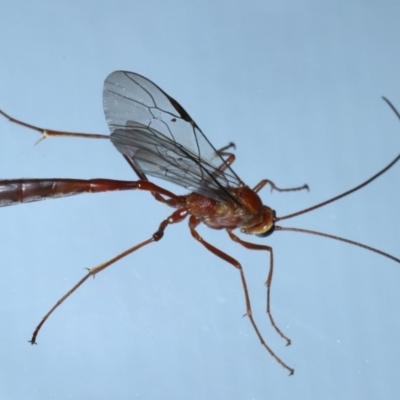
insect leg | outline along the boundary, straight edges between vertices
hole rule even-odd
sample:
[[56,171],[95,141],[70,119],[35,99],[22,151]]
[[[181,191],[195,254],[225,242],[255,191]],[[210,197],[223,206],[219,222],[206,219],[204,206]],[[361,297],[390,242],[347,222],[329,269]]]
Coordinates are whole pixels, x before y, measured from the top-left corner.
[[109,135],[95,134],[89,134],[81,133],[67,132],[51,130],[35,126],[14,118],[5,113],[4,111],[0,110],[0,115],[2,115],[9,120],[9,121],[25,127],[34,130],[38,131],[42,135],[40,139],[36,142],[36,144],[50,136],[55,137],[76,137],[96,139],[109,139]]
[[226,150],[232,148],[236,148],[235,144],[231,141],[229,144],[223,147],[216,152],[219,156],[223,157],[227,157],[226,158],[222,164],[218,167],[218,171],[219,171],[217,175],[221,172],[222,172],[229,166],[233,164],[236,158],[234,154],[230,152],[226,152]]
[[223,171],[227,168],[227,164],[229,166],[233,164],[236,158],[234,154],[225,150],[227,150],[231,148],[235,149],[236,147],[234,143],[230,142],[229,144],[225,146],[218,150],[217,149],[217,154],[218,154],[223,157],[226,157],[225,161],[218,169],[222,171]]
[[184,208],[175,211],[166,219],[161,222],[157,231],[152,236],[152,237],[132,247],[103,263],[93,268],[89,269],[87,274],[79,281],[65,294],[59,299],[56,303],[46,314],[35,329],[29,342],[32,344],[36,344],[36,338],[42,326],[53,312],[74,292],[90,277],[94,276],[116,262],[139,249],[153,242],[159,241],[163,236],[165,230],[168,225],[180,222],[187,216],[188,210]]
[[309,191],[309,186],[306,184],[303,185],[298,187],[281,189],[276,186],[271,180],[265,179],[261,181],[252,189],[256,192],[256,193],[262,189],[265,185],[269,184],[271,187],[271,192],[274,190],[281,192],[292,191],[306,190]]
[[217,151],[218,154],[223,155],[228,155],[233,154],[225,151],[231,148],[236,149],[236,147],[235,143],[231,142],[230,142],[225,146],[223,147],[218,150]]
[[200,222],[200,220],[194,216],[191,216],[189,222],[190,231],[193,237],[200,243],[208,250],[215,255],[220,258],[227,262],[239,270],[241,278],[245,298],[246,310],[246,314],[249,318],[252,325],[261,343],[264,347],[275,360],[284,368],[289,371],[290,376],[294,373],[294,369],[290,367],[276,355],[272,349],[267,345],[258,328],[253,317],[252,312],[251,304],[246,281],[244,274],[243,269],[240,263],[236,260],[204,240],[195,229]]
[[[212,175],[212,176],[216,178],[220,175],[231,165],[232,165],[236,158],[234,154],[229,152],[224,151],[230,148],[235,148],[235,144],[231,141],[229,144],[220,149],[216,151],[216,155],[220,156],[223,162],[221,164],[215,171]],[[222,158],[226,156],[226,159]],[[207,181],[210,181],[209,177]]]
[[[235,154],[224,151],[230,148],[235,148],[235,143],[231,142],[216,152],[221,156],[227,156],[227,158],[223,164],[218,168],[218,173],[214,174],[214,176],[218,175],[234,162],[235,158]],[[140,169],[132,158],[124,155],[125,159],[137,175],[140,180],[148,180],[146,176]],[[155,192],[151,192],[154,198],[158,201],[173,207],[176,207],[176,201],[170,197],[169,199],[164,197],[159,193]]]
[[269,246],[256,244],[241,240],[241,239],[234,234],[231,230],[227,229],[227,231],[231,239],[236,242],[248,249],[257,250],[265,250],[269,253],[270,257],[270,264],[268,276],[265,285],[267,288],[267,306],[266,311],[270,320],[271,324],[278,334],[287,342],[287,346],[291,344],[291,340],[285,335],[283,333],[279,328],[275,322],[270,309],[270,296],[273,273],[274,258],[273,257],[273,248]]
[[[292,214],[281,217],[278,220],[288,219],[301,214],[311,211],[315,209],[326,205],[350,194],[358,190],[367,185],[374,180],[384,173],[394,165],[400,158],[400,153],[397,157],[384,168],[367,180],[359,185],[341,194],[316,205]],[[268,182],[271,186],[271,190],[284,191],[290,191],[303,190],[303,189],[310,190],[307,184],[302,186],[293,188],[285,189],[281,189],[277,187],[272,181],[268,180],[263,180],[255,186],[253,190],[257,192],[262,189]],[[398,119],[400,119],[400,114],[391,102],[387,98],[383,97],[382,98],[388,105],[395,114]]]
[[[43,136],[35,143],[37,144],[48,137],[75,137],[95,139],[109,139],[109,135],[95,134],[90,134],[71,132],[58,131],[50,130],[32,125],[22,121],[14,118],[4,112],[5,111],[0,110],[0,115],[2,115],[10,121],[14,123],[39,132]],[[166,199],[160,194],[156,192],[151,192],[154,197],[159,201],[165,204],[172,206],[176,206],[176,202],[172,199]],[[125,156],[124,157],[141,180],[148,181],[147,177],[139,170],[131,159]],[[232,143],[231,143],[223,149],[231,147]]]
[[[163,197],[160,193],[152,191],[151,193],[156,200],[164,204],[166,204],[172,207],[179,207],[181,206],[181,202],[177,202],[176,199],[172,198],[167,198]],[[147,177],[136,164],[134,160],[130,157],[123,155],[125,156],[123,156],[128,163],[137,175],[139,179],[144,181],[148,181]]]

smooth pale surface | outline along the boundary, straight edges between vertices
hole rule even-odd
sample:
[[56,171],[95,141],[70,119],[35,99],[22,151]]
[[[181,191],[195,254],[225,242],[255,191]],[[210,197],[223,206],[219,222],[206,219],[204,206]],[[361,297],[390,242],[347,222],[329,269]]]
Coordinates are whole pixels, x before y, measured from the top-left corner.
[[[241,318],[245,310],[239,275],[233,268],[206,251],[189,236],[186,222],[168,229],[163,240],[131,256],[86,283],[49,320],[38,337],[38,346],[32,347],[26,342],[42,316],[85,272],[85,268],[95,266],[149,236],[172,210],[153,201],[149,194],[133,192],[81,196],[0,209],[1,276],[0,285],[1,335],[0,398],[9,399],[338,399],[397,399],[399,394],[398,361],[400,357],[399,292],[400,265],[366,251],[333,241],[292,233],[277,233],[268,239],[245,238],[274,247],[275,265],[272,305],[276,321],[293,342],[286,348],[265,317],[265,281],[268,264],[267,253],[249,251],[230,241],[225,233],[201,228],[203,236],[244,264],[256,318],[268,344],[297,372],[290,378],[259,344],[247,318]],[[184,1],[100,2],[41,1],[21,4],[2,1],[0,17],[0,108],[28,122],[57,129],[108,134],[101,99],[103,81],[111,71],[122,69],[142,73],[179,101],[218,148],[233,140],[237,144],[235,170],[251,187],[265,177],[286,188],[308,182],[312,191],[288,194],[262,192],[262,199],[281,215],[307,207],[353,187],[387,164],[400,150],[400,124],[379,96],[385,95],[400,108],[399,4],[392,1],[375,2],[355,1],[323,3],[315,1],[191,2]],[[33,147],[38,135],[0,119],[0,169],[2,178],[57,177],[135,179],[127,164],[108,141],[52,139]],[[289,221],[285,225],[320,230],[358,240],[400,257],[398,217],[400,165],[360,192],[320,210]]]

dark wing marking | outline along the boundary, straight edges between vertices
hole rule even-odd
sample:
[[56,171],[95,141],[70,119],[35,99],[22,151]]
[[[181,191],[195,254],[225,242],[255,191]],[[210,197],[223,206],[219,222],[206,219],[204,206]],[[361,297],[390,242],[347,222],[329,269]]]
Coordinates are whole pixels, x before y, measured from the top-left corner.
[[[134,73],[121,71],[116,71],[109,75],[104,83],[103,100],[104,111],[111,133],[111,141],[121,153],[132,161],[138,171],[148,175],[170,181],[188,189],[218,199],[225,198],[233,198],[225,188],[243,186],[241,180],[225,162],[182,106],[156,85],[144,77]],[[224,171],[219,170],[224,165]]]

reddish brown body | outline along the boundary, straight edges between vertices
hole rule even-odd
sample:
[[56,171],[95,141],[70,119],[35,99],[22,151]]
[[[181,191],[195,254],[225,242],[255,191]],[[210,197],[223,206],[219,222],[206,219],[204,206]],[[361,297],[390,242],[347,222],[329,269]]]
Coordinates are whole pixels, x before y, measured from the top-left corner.
[[263,204],[259,196],[252,190],[246,186],[228,190],[232,195],[232,201],[221,201],[196,193],[191,193],[185,196],[177,196],[147,181],[120,181],[105,179],[80,180],[76,179],[19,179],[15,180],[2,180],[0,187],[0,207],[54,198],[58,198],[75,195],[87,192],[92,193],[120,190],[132,190],[136,189],[152,191],[171,197],[167,204],[179,209],[186,215],[190,214],[212,229],[230,229],[241,228],[242,233],[253,234],[262,234],[270,230],[274,223],[274,211]]
[[[15,119],[0,110],[0,114],[17,124],[40,132],[43,138],[50,136],[60,136],[110,139],[138,176],[138,181],[123,181],[104,179],[81,180],[75,179],[21,179],[0,181],[0,207],[50,198],[62,197],[87,192],[100,192],[122,190],[142,190],[150,192],[156,200],[176,209],[172,214],[160,223],[158,228],[150,238],[132,247],[92,269],[56,303],[42,319],[34,331],[30,342],[34,345],[41,327],[58,306],[90,277],[94,276],[120,259],[153,242],[159,241],[169,225],[180,222],[189,216],[190,235],[208,250],[238,270],[243,288],[247,315],[260,342],[273,358],[291,374],[295,373],[265,342],[254,320],[244,272],[240,262],[203,239],[195,229],[201,222],[213,229],[225,229],[231,239],[248,249],[266,251],[269,255],[269,271],[266,281],[267,293],[266,312],[275,331],[290,345],[290,340],[276,325],[270,309],[270,292],[274,267],[272,247],[248,242],[241,239],[232,232],[238,227],[242,233],[261,236],[266,236],[276,230],[297,231],[327,237],[367,249],[400,263],[400,259],[379,250],[351,240],[315,231],[275,226],[276,222],[309,212],[344,197],[365,186],[388,170],[400,159],[400,154],[383,169],[366,181],[356,187],[326,201],[289,215],[277,217],[272,209],[263,204],[257,193],[268,183],[276,191],[288,191],[308,189],[308,185],[287,189],[281,189],[267,179],[262,180],[252,189],[245,185],[230,167],[236,157],[226,150],[235,146],[231,143],[219,150],[215,149],[188,114],[179,103],[146,78],[132,72],[116,71],[107,77],[104,87],[103,101],[106,118],[111,132],[111,136],[63,132],[43,129]],[[168,180],[188,189],[191,193],[184,196],[178,196],[150,182],[146,175]],[[399,114],[388,100],[384,99],[399,118]]]
[[263,234],[271,229],[274,223],[274,211],[263,204],[259,196],[252,190],[246,186],[228,190],[236,201],[218,201],[200,194],[192,193],[186,196],[186,206],[190,214],[196,217],[203,223],[209,227],[215,229],[230,229],[241,228],[242,233],[253,234]]

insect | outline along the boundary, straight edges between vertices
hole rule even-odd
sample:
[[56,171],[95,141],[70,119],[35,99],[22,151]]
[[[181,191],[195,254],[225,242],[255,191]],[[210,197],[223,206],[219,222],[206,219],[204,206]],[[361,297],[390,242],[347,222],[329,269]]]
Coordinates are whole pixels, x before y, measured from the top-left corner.
[[[291,341],[276,324],[271,312],[270,298],[274,264],[272,247],[245,241],[233,232],[237,228],[244,234],[266,237],[275,231],[292,231],[322,236],[361,247],[400,263],[400,259],[372,247],[347,239],[320,232],[303,229],[278,226],[277,222],[309,212],[346,196],[362,188],[383,174],[400,159],[400,154],[384,168],[369,179],[352,189],[321,203],[280,218],[271,208],[263,204],[258,194],[261,189],[268,185],[274,190],[282,192],[287,191],[309,190],[307,185],[283,189],[267,179],[263,179],[253,189],[245,185],[232,168],[236,156],[229,150],[235,147],[232,142],[217,151],[194,121],[179,103],[145,77],[131,72],[117,71],[110,74],[105,81],[103,95],[103,106],[111,135],[73,133],[45,129],[17,120],[0,110],[0,114],[17,124],[42,133],[39,141],[51,136],[63,136],[110,140],[140,179],[133,181],[122,181],[106,179],[81,180],[77,179],[21,179],[0,181],[0,206],[4,206],[89,192],[101,192],[121,190],[139,190],[148,191],[158,201],[176,209],[160,225],[151,237],[93,268],[65,294],[56,303],[45,315],[33,332],[30,343],[35,344],[40,329],[55,309],[90,277],[94,276],[117,261],[143,247],[162,238],[167,227],[188,218],[190,232],[194,239],[212,253],[237,269],[242,283],[247,317],[262,345],[276,361],[292,375],[294,371],[266,343],[254,319],[243,268],[239,262],[203,239],[196,230],[200,222],[213,229],[224,229],[232,240],[248,249],[268,251],[269,255],[269,270],[266,282],[267,294],[266,311],[271,324],[279,336],[289,345]],[[187,189],[190,193],[186,195],[176,195],[149,181],[148,176],[160,178],[174,183]],[[391,103],[384,99],[400,120],[400,115]]]

